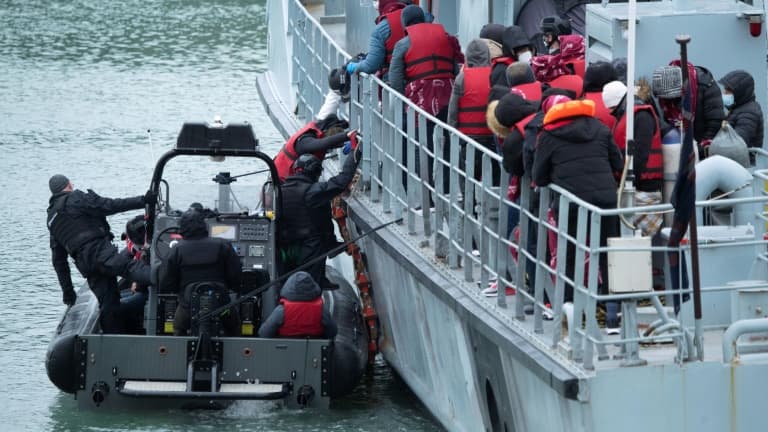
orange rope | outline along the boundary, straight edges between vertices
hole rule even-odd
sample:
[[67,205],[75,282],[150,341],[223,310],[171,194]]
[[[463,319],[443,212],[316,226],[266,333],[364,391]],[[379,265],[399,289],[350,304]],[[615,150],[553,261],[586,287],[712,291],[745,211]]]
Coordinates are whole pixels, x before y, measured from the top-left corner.
[[[368,358],[369,364],[372,364],[378,351],[378,326],[377,315],[374,306],[371,283],[366,270],[363,255],[358,246],[354,243],[349,243],[347,247],[347,253],[352,256],[355,270],[355,283],[358,288],[362,302],[363,310],[363,317],[366,323],[369,335],[369,353]],[[333,201],[332,207],[333,211],[333,216],[339,228],[341,235],[345,242],[349,242],[351,238],[346,222],[348,214],[347,211],[347,203],[340,197],[336,197]]]

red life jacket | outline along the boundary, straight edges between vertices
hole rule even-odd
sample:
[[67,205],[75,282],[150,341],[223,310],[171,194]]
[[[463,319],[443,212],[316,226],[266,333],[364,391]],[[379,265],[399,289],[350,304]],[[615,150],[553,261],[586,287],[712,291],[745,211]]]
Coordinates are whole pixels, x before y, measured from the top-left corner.
[[463,68],[464,84],[464,93],[458,102],[457,128],[466,135],[483,136],[489,136],[494,135],[487,125],[486,118],[487,103],[490,91],[490,84],[489,79],[491,70],[490,66]]
[[284,308],[284,320],[283,324],[278,330],[279,337],[318,337],[323,336],[324,332],[322,321],[322,309],[323,305],[322,296],[312,301],[290,301],[281,297],[280,302]]
[[616,124],[616,118],[612,115],[605,105],[602,98],[602,92],[596,91],[598,92],[588,92],[583,95],[584,99],[592,100],[595,104],[595,117],[599,120],[611,130],[613,130]]
[[535,81],[531,83],[521,84],[511,87],[510,92],[520,94],[525,100],[536,102],[541,101],[542,95],[542,87],[540,81]]
[[571,91],[576,94],[576,98],[580,98],[582,94],[583,90],[583,79],[576,75],[562,75],[554,79],[549,82],[550,87],[563,89]]
[[[298,139],[307,133],[314,132],[316,138],[323,138],[323,132],[317,126],[315,121],[312,121],[290,137],[286,143],[274,158],[274,162],[277,168],[279,180],[283,183],[286,178],[294,174],[293,165],[294,161],[300,156],[295,149],[295,145]],[[320,161],[324,160],[325,154],[324,150],[313,153]]]
[[[648,160],[646,164],[645,170],[639,173],[639,180],[659,180],[663,179],[663,159],[661,137],[658,119],[653,109],[650,105],[635,105],[634,110],[635,114],[642,110],[647,110],[652,114],[655,124],[655,129],[651,144]],[[626,128],[627,118],[626,113],[618,122],[613,130],[614,139],[618,147],[623,153],[626,146]]]
[[519,132],[521,136],[525,137],[525,128],[527,125],[533,118],[536,114],[537,113],[533,113],[514,124],[513,127],[515,129]]
[[585,63],[586,63],[584,59],[577,59],[566,62],[566,65],[570,67],[574,72],[574,74],[582,78],[584,77],[585,73],[585,67],[586,67]]
[[377,20],[377,24],[384,18],[386,18],[390,28],[390,35],[385,42],[385,60],[384,65],[381,69],[384,74],[388,69],[391,62],[393,52],[395,44],[405,36],[405,33],[401,18],[403,8],[380,16]]
[[407,31],[410,41],[410,47],[405,54],[404,58],[405,68],[405,81],[410,82],[421,79],[454,78],[454,56],[453,45],[441,24],[422,23],[408,26]]
[[496,57],[492,59],[491,60],[491,68],[492,68],[498,64],[504,64],[508,66],[515,62],[515,61],[516,60],[511,57],[501,56],[500,57]]

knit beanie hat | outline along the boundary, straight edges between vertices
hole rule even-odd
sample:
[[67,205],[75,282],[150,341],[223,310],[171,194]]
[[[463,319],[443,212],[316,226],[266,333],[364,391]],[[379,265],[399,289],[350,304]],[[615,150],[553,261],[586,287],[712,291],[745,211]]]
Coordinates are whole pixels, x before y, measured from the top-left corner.
[[532,70],[529,64],[525,62],[516,62],[507,66],[506,73],[507,84],[511,87],[522,84],[531,83],[535,81],[535,78]]
[[403,27],[407,27],[413,25],[425,22],[425,16],[423,10],[419,6],[413,5],[407,5],[402,11],[401,20]]
[[488,39],[495,41],[501,45],[503,43],[502,39],[505,28],[503,24],[489,23],[483,26],[480,31],[479,38]]
[[604,61],[598,61],[590,64],[586,69],[584,76],[584,92],[598,92],[602,91],[604,85],[610,82],[618,79],[617,73],[611,63]]
[[622,82],[618,81],[611,81],[603,87],[602,95],[602,99],[606,108],[610,109],[616,107],[624,98],[627,93],[627,88]]
[[495,116],[498,122],[503,126],[510,127],[517,121],[519,116],[516,112],[519,106],[525,103],[525,99],[517,94],[509,93],[501,98],[494,111]]
[[57,174],[52,176],[49,180],[49,188],[52,194],[55,194],[60,192],[69,184],[69,180],[65,175]]
[[661,66],[654,70],[652,80],[652,86],[653,92],[657,97],[666,99],[677,98],[682,95],[682,72],[680,66]]
[[567,96],[561,95],[552,95],[543,100],[542,105],[542,112],[547,113],[553,106],[573,100]]

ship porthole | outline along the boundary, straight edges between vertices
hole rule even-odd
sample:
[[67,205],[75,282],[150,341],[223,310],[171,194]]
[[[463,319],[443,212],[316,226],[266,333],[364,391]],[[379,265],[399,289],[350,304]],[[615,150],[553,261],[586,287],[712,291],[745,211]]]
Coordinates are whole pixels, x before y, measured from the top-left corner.
[[499,415],[499,411],[497,402],[492,385],[488,379],[486,379],[485,388],[487,409],[491,428],[490,430],[494,432],[501,432],[507,429],[503,426]]

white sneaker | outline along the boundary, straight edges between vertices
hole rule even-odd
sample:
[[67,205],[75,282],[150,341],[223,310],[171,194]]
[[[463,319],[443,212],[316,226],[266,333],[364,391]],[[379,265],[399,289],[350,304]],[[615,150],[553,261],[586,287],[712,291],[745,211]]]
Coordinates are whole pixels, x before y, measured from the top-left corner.
[[545,320],[550,321],[554,319],[554,315],[551,309],[549,308],[544,308],[542,312],[542,318]]
[[616,327],[606,327],[606,334],[609,335],[619,335],[620,333],[620,328]]
[[[489,287],[482,290],[482,294],[488,297],[497,297],[498,293],[497,282],[489,282]],[[515,289],[511,287],[506,287],[505,294],[508,296],[515,295],[516,293]]]

